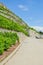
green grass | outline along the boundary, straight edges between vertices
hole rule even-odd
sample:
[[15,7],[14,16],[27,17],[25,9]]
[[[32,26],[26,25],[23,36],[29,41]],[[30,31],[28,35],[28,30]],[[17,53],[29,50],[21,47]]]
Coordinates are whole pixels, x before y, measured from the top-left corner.
[[4,32],[5,33],[0,32],[0,55],[3,54],[4,51],[8,49],[13,45],[15,45],[17,40],[19,41],[19,38],[16,33],[6,32],[8,33]]
[[13,20],[8,19],[5,17],[0,15],[0,28],[2,28],[12,30],[16,31],[21,32],[28,36],[28,32],[24,29],[26,28],[16,22],[12,21]]

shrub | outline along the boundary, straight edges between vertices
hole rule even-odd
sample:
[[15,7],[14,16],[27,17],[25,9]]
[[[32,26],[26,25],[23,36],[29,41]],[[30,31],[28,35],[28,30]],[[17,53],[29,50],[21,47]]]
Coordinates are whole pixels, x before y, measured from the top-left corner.
[[1,31],[0,33],[0,54],[3,54],[4,51],[8,49],[13,45],[15,45],[17,40],[19,40],[19,38],[16,33],[6,32],[2,33]]
[[4,49],[6,50],[10,48],[11,44],[11,39],[10,38],[6,38],[4,42]]
[[4,50],[4,44],[1,40],[0,42],[0,55],[3,54]]

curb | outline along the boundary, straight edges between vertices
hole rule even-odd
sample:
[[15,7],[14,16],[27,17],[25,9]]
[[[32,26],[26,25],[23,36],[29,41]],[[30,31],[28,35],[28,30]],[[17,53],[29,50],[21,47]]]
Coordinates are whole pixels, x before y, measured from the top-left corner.
[[0,61],[0,65],[4,65],[11,59],[14,54],[16,54],[16,53],[22,45],[22,43],[20,43],[16,49],[7,57],[1,62]]

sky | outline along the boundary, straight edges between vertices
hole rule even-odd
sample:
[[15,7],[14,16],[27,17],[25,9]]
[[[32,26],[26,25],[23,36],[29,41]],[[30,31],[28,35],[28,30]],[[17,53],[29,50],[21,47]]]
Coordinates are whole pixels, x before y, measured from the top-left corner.
[[0,2],[4,4],[6,7],[7,5],[8,10],[9,9],[20,17],[30,26],[43,30],[43,0],[0,0]]

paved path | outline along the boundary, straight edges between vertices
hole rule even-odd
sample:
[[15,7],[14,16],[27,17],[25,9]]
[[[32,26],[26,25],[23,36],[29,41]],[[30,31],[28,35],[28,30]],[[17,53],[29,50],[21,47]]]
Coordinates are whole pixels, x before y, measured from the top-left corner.
[[21,42],[22,44],[22,45],[15,55],[4,65],[43,65],[43,40],[41,40],[33,38],[34,39],[30,38],[26,38],[25,40]]

